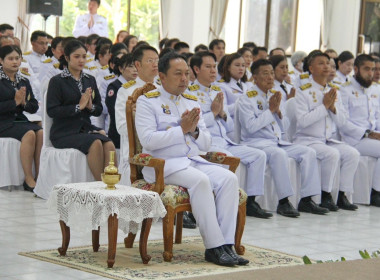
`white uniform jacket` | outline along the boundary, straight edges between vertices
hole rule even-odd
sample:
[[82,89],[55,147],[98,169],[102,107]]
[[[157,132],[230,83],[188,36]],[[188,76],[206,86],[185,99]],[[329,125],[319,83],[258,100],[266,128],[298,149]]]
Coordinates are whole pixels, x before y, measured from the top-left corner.
[[216,85],[220,86],[222,90],[225,94],[227,101],[228,110],[232,118],[234,117],[235,107],[235,103],[239,97],[245,94],[248,88],[247,84],[241,81],[239,81],[241,84],[242,88],[241,88],[237,85],[238,81],[234,79],[233,80],[232,76],[230,82],[226,82],[222,80],[223,82],[218,82]]
[[40,69],[38,76],[41,86],[49,82],[52,77],[62,72],[63,71],[59,69],[59,63],[58,59],[53,56],[53,57],[45,59],[42,63]]
[[[188,134],[184,135],[180,124],[182,114],[187,110],[191,110],[195,107],[200,107],[196,99],[193,95],[184,94],[177,96],[168,93],[163,87],[159,87],[156,91],[152,91],[140,97],[137,101],[135,122],[138,136],[143,148],[143,152],[151,155],[155,157],[165,159],[164,176],[168,176],[189,166],[192,160],[204,163],[210,163],[199,156],[200,151],[206,151],[210,148],[211,140],[210,134],[206,127],[201,112],[201,117],[198,123],[199,135],[197,140]],[[150,182],[154,181],[155,175],[154,169],[149,167],[144,167],[143,172],[144,178]]]
[[92,34],[96,34],[102,37],[104,37],[108,38],[108,23],[106,18],[97,14],[93,15],[94,21],[94,25],[90,28],[88,27],[88,23],[91,15],[89,13],[85,13],[87,14],[79,15],[76,19],[76,20],[73,32],[74,37],[84,36],[88,36]]
[[43,61],[47,59],[48,58],[44,55],[39,54],[33,51],[28,51],[30,52],[23,53],[23,57],[31,67],[32,68],[34,73],[37,74],[39,73],[40,68]]
[[[282,101],[284,105],[287,100],[287,94],[290,94],[291,90],[293,87],[293,86],[289,84],[284,81],[281,84],[279,81],[275,80],[273,89],[280,92],[282,96]],[[287,92],[285,92],[281,85],[284,85]]]

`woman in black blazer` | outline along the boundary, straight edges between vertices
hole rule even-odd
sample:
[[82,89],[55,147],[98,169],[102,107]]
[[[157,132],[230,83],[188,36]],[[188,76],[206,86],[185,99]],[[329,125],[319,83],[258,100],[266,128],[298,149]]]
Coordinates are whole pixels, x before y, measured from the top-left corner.
[[54,120],[50,132],[50,140],[55,148],[73,148],[78,150],[87,155],[88,163],[91,171],[96,180],[100,181],[104,167],[109,164],[109,151],[115,151],[114,143],[106,136],[104,131],[97,127],[91,124],[90,116],[99,116],[102,112],[101,98],[97,86],[95,78],[93,76],[86,74],[82,71],[86,62],[86,48],[79,40],[72,40],[64,47],[64,55],[60,60],[60,67],[64,68],[62,73],[55,76],[50,80],[47,93],[47,114]]
[[119,149],[120,147],[120,136],[116,128],[115,113],[115,105],[118,89],[129,81],[137,79],[137,70],[133,63],[133,59],[132,54],[126,54],[120,53],[116,55],[111,59],[114,64],[113,72],[118,76],[118,79],[112,82],[107,88],[107,94],[105,99],[105,103],[107,107],[110,119],[110,122],[108,134],[109,138],[111,138],[116,148]]
[[[0,48],[0,83],[0,138],[13,138],[21,141],[20,152],[21,162],[25,176],[25,180],[23,185],[25,190],[32,191],[36,184],[36,179],[38,175],[40,154],[42,146],[43,134],[42,129],[39,125],[29,122],[23,111],[34,114],[38,109],[38,103],[34,96],[29,80],[21,76],[18,72],[22,57],[22,53],[18,46],[13,45],[9,45]],[[32,170],[34,160],[36,175],[34,178]]]

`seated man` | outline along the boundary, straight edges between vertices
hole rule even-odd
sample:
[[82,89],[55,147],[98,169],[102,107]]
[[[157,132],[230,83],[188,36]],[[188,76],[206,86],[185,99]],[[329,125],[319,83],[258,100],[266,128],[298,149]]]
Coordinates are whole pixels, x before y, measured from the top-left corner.
[[328,55],[321,52],[316,52],[308,58],[308,68],[311,74],[310,82],[302,86],[298,89],[295,97],[296,101],[296,109],[297,125],[295,138],[295,142],[301,144],[306,145],[315,150],[317,157],[321,162],[322,201],[321,206],[327,208],[331,211],[337,211],[338,208],[333,201],[331,195],[333,183],[337,168],[340,167],[340,174],[338,204],[339,208],[347,210],[356,210],[357,206],[350,203],[345,195],[345,192],[353,192],[353,185],[354,177],[359,161],[359,155],[358,151],[348,145],[336,140],[337,127],[339,130],[346,124],[345,111],[342,105],[336,86],[327,84],[327,79],[331,71],[331,67]]
[[358,150],[361,155],[375,157],[377,160],[373,174],[370,204],[375,206],[380,207],[380,121],[380,114],[379,101],[380,91],[377,83],[372,83],[375,67],[375,61],[370,55],[360,55],[355,59],[354,66],[355,75],[352,80],[341,87],[342,99],[343,103],[348,114],[348,122],[346,126],[340,130],[343,139]]
[[321,188],[316,157],[315,153],[312,149],[299,145],[295,145],[283,140],[283,135],[289,123],[288,119],[284,114],[281,105],[281,93],[277,91],[271,90],[274,85],[274,71],[271,62],[265,59],[261,59],[254,62],[251,67],[255,85],[246,92],[237,102],[237,108],[238,120],[241,126],[241,143],[263,150],[267,156],[267,161],[270,167],[277,192],[279,203],[277,213],[289,217],[299,217],[299,212],[292,205],[287,198],[293,194],[288,167],[288,157],[294,158],[300,165],[301,173],[301,199],[298,206],[298,210],[315,214],[325,214],[329,212],[328,209],[320,207],[312,201],[312,196],[320,194]]
[[[184,58],[180,55],[170,51],[160,59],[158,67],[162,86],[155,91],[150,92],[138,98],[136,106],[136,125],[137,133],[143,147],[143,152],[153,156],[165,159],[164,175],[165,184],[180,185],[188,189],[193,213],[198,225],[206,248],[205,259],[218,265],[231,266],[236,264],[243,265],[250,262],[237,255],[232,248],[234,242],[239,194],[237,178],[235,174],[230,171],[209,162],[199,156],[200,150],[206,151],[210,148],[211,138],[205,126],[198,104],[193,96],[184,94],[188,84],[189,68]],[[155,172],[153,168],[143,167],[144,179],[149,182],[155,182]]]
[[227,109],[227,104],[225,100],[224,95],[219,86],[214,85],[217,73],[216,64],[216,58],[214,54],[209,52],[201,52],[194,55],[191,59],[191,67],[197,78],[192,86],[189,86],[188,93],[198,97],[198,102],[201,108],[205,123],[207,128],[210,132],[212,137],[211,150],[215,151],[219,151],[231,156],[241,157],[241,161],[247,168],[245,191],[246,189],[248,196],[246,212],[247,216],[254,216],[260,218],[270,218],[273,214],[265,212],[255,200],[256,196],[264,195],[264,176],[266,164],[266,156],[264,152],[250,147],[236,144],[226,134],[234,131],[234,123]]

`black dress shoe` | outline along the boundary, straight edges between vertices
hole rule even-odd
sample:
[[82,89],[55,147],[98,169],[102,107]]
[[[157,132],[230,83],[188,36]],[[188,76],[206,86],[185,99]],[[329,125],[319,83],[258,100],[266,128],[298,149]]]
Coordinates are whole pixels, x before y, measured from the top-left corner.
[[194,229],[196,228],[196,224],[192,221],[188,214],[188,212],[183,212],[183,228]]
[[246,215],[249,216],[260,218],[267,219],[273,216],[273,214],[271,213],[269,213],[262,209],[259,204],[255,201],[251,201],[249,202],[247,201],[246,211]]
[[283,216],[290,217],[296,217],[300,216],[300,214],[293,206],[288,200],[287,202],[283,204],[279,204],[277,208],[277,213]]
[[347,210],[354,211],[359,208],[355,205],[349,202],[349,201],[345,195],[340,193],[338,196],[337,206],[342,209]]
[[322,196],[320,207],[326,208],[330,211],[337,212],[339,208],[338,207],[334,202],[330,193],[326,194],[327,195]]
[[223,245],[224,249],[234,260],[238,262],[238,265],[245,265],[249,263],[249,260],[245,259],[240,256],[236,254],[232,247],[232,245]]
[[23,183],[23,187],[25,191],[28,191],[33,193],[34,188],[30,187],[25,181]]
[[380,192],[373,190],[372,189],[370,201],[370,205],[377,206],[375,207],[380,207]]
[[205,260],[209,262],[213,262],[215,264],[223,266],[233,266],[238,264],[238,261],[233,259],[229,254],[225,251],[223,246],[205,250]]
[[323,215],[329,213],[329,210],[326,208],[320,207],[311,199],[308,201],[301,199],[298,205],[298,211],[303,212],[311,213],[314,214]]
[[196,224],[196,220],[192,213],[193,212],[185,212],[189,215],[188,216],[194,224]]

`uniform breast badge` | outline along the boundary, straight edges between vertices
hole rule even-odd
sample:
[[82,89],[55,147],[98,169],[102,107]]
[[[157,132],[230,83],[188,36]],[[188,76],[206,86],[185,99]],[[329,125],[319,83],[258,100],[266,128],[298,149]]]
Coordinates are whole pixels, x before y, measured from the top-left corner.
[[163,110],[163,113],[167,114],[171,114],[171,112],[168,105],[166,105],[162,104],[161,106]]
[[259,110],[263,110],[263,106],[261,101],[257,101],[257,106]]

